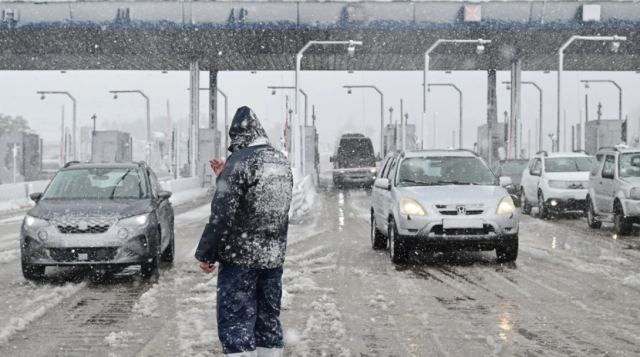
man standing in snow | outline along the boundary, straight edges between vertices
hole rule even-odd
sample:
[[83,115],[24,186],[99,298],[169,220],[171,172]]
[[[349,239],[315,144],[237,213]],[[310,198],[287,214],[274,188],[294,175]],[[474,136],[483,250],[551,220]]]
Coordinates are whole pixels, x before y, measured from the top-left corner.
[[289,164],[283,154],[271,146],[265,132],[253,111],[247,107],[242,107],[237,110],[229,130],[231,154],[227,162],[212,160],[211,165],[218,178],[216,191],[211,206],[211,215],[196,251],[195,256],[204,272],[210,273],[215,270],[214,263],[219,262],[217,289],[217,315],[218,333],[225,355],[243,357],[281,356],[284,347],[282,327],[279,319],[282,291],[282,276],[287,237],[289,207],[291,202],[293,181]]

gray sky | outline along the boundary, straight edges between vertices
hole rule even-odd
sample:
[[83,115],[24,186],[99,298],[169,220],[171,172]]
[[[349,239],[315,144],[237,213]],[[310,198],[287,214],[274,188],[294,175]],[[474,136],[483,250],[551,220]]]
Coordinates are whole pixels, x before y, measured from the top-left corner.
[[[123,95],[116,101],[106,92],[111,89],[142,89],[151,99],[152,118],[165,116],[167,98],[171,103],[172,119],[185,122],[188,115],[188,72],[126,71],[71,71],[64,73],[57,71],[0,71],[0,113],[25,116],[32,128],[48,142],[59,141],[61,106],[66,105],[67,126],[71,121],[71,103],[64,96],[50,96],[43,100],[36,94],[36,90],[67,90],[78,99],[78,126],[91,126],[91,114],[98,115],[98,129],[113,129],[104,126],[105,122],[121,122],[145,119],[144,99],[136,95]],[[411,122],[422,121],[422,72],[302,72],[300,86],[309,93],[310,103],[316,106],[322,150],[330,150],[337,136],[344,131],[361,132],[371,137],[376,147],[379,141],[379,96],[372,90],[355,90],[350,96],[341,86],[345,84],[376,84],[385,94],[385,124],[388,120],[388,107],[393,106],[396,120],[399,112],[399,102],[402,97]],[[229,95],[229,117],[242,105],[249,105],[254,109],[270,133],[272,141],[276,142],[279,128],[284,121],[285,94],[293,95],[293,91],[282,91],[274,96],[266,87],[270,85],[293,85],[293,72],[221,72],[219,76],[219,87]],[[638,104],[634,99],[640,74],[633,72],[565,72],[565,108],[567,112],[567,126],[577,122],[580,112],[584,107],[584,87],[578,83],[580,79],[614,79],[624,88],[623,113],[631,115],[630,133],[632,137],[639,135]],[[464,140],[467,148],[476,141],[477,126],[486,120],[486,72],[431,72],[430,83],[454,83],[464,91]],[[443,147],[451,145],[452,130],[458,130],[458,100],[456,92],[448,88],[435,88],[429,95],[430,106],[425,131],[429,143],[435,112],[436,118],[437,147]],[[556,120],[556,73],[523,72],[522,79],[535,81],[544,89],[544,133],[554,132]],[[594,119],[598,100],[603,102],[603,118],[617,118],[617,91],[609,84],[593,84],[590,90],[590,115]],[[523,140],[526,148],[527,132],[531,128],[533,143],[538,111],[538,95],[532,88],[524,86],[522,114],[524,126]],[[509,78],[509,72],[499,72],[498,105],[499,121],[503,120],[503,112],[509,109],[509,93],[501,83]],[[208,107],[207,91],[201,91],[201,125],[206,127]],[[224,121],[223,100],[219,96],[220,124]],[[202,72],[201,87],[208,87],[208,73]],[[545,147],[550,148],[549,139],[545,137]],[[570,128],[567,138],[570,144]]]

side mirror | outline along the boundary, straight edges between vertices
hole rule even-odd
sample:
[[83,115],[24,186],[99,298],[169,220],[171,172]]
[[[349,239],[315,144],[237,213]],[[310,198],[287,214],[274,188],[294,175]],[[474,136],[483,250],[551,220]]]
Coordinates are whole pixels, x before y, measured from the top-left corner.
[[511,185],[512,185],[512,181],[511,177],[506,176],[503,176],[499,177],[499,183],[501,187],[507,187]]
[[532,169],[529,171],[530,175],[535,176],[541,176],[541,170],[537,169]]
[[159,199],[162,201],[166,200],[170,198],[172,194],[172,192],[168,191],[160,191],[158,194]]
[[389,179],[385,178],[379,178],[375,180],[374,185],[376,188],[380,188],[386,190],[390,190],[391,188],[390,182]]
[[382,161],[383,159],[380,153],[378,153],[376,157],[376,161]]
[[329,160],[330,162],[334,162],[335,161],[334,156],[330,156]]
[[36,203],[37,203],[41,200],[43,193],[41,192],[34,192],[29,195],[30,199]]

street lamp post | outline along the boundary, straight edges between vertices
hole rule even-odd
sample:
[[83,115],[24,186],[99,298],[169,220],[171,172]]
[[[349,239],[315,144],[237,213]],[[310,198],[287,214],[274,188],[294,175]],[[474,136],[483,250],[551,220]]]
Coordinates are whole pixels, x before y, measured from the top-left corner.
[[491,40],[477,39],[438,39],[428,48],[424,55],[423,85],[423,124],[426,119],[427,101],[427,97],[428,87],[427,89],[430,60],[430,54],[441,44],[455,43],[460,44],[477,44],[476,53],[479,55],[483,53],[485,49],[485,45],[491,43]]
[[72,129],[72,156],[74,161],[77,161],[77,154],[76,147],[77,149],[76,134],[76,122],[77,106],[77,102],[75,98],[69,92],[65,91],[38,91],[36,93],[41,95],[41,99],[44,100],[46,95],[50,94],[54,94],[65,95],[71,99],[73,106]]
[[[332,40],[324,41],[313,40],[308,42],[297,52],[296,57],[295,80],[294,104],[295,120],[295,125],[292,125],[293,134],[297,132],[299,114],[298,93],[300,86],[300,81],[301,61],[306,50],[314,45],[348,45],[348,51],[349,55],[353,55],[355,52],[355,46],[362,46],[362,41],[346,40],[348,41],[336,41]],[[297,167],[297,161],[301,158],[300,174],[305,175],[305,162],[304,158],[305,152],[305,139],[304,126],[302,132],[301,149],[299,150],[294,150],[294,158],[292,166]]]
[[580,82],[585,84],[585,88],[589,89],[589,83],[610,83],[616,87],[618,91],[618,100],[619,112],[618,117],[621,121],[623,117],[622,112],[622,105],[623,91],[621,87],[616,81],[612,80],[581,80]]
[[379,94],[380,98],[380,150],[381,156],[383,151],[384,139],[383,140],[384,134],[384,94],[379,88],[374,85],[344,85],[343,88],[348,89],[351,94],[351,89],[356,88],[367,88],[375,90]]
[[588,41],[607,41],[612,42],[612,49],[615,53],[620,45],[620,41],[626,41],[626,36],[584,36],[574,35],[565,42],[558,50],[558,64],[557,87],[557,116],[556,141],[556,151],[559,151],[560,143],[560,135],[561,117],[563,112],[562,83],[562,78],[564,58],[564,52],[575,40]]
[[[538,147],[537,151],[542,150],[543,142],[543,119],[542,121],[543,115],[543,90],[539,85],[534,82],[530,81],[522,81],[521,84],[533,86],[538,92],[539,96],[539,108],[538,129],[537,127],[538,135]],[[510,89],[511,81],[504,81],[503,84],[508,85],[507,89]]]
[[435,86],[450,87],[457,91],[459,95],[459,128],[458,137],[459,135],[458,142],[459,148],[463,148],[463,93],[455,84],[451,83],[432,83],[428,85],[430,91],[430,87]]
[[[304,110],[304,118],[305,118],[304,122],[305,126],[307,125],[308,121],[308,95],[304,90],[300,89],[299,90],[302,95],[303,95],[305,103]],[[291,86],[268,86],[267,88],[272,90],[272,95],[276,95],[276,90],[282,89],[285,90],[295,90],[295,87]]]
[[112,90],[108,92],[113,94],[113,98],[116,99],[118,98],[118,94],[126,94],[133,93],[141,95],[145,99],[146,105],[146,140],[145,161],[149,164],[151,145],[151,133],[150,110],[150,102],[149,98],[145,93],[140,90]]

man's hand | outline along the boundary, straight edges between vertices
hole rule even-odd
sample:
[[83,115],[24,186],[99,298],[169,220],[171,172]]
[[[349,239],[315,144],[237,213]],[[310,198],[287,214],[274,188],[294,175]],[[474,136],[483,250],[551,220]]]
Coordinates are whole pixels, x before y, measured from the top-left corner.
[[216,269],[216,267],[214,264],[207,262],[200,262],[200,267],[202,271],[209,274],[209,273],[213,273]]
[[220,174],[223,170],[225,165],[225,161],[223,160],[218,160],[214,159],[209,161],[210,165],[216,176],[219,176]]

